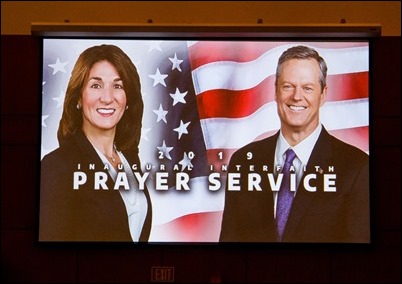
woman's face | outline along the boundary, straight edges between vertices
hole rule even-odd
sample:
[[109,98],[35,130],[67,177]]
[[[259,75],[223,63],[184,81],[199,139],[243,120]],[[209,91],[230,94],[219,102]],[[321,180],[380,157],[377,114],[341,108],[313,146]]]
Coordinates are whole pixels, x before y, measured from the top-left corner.
[[85,133],[96,132],[100,130],[115,130],[117,125],[124,113],[127,101],[126,95],[122,81],[114,66],[107,61],[100,61],[93,65],[89,73],[88,79],[84,86],[81,102],[83,113],[83,129]]

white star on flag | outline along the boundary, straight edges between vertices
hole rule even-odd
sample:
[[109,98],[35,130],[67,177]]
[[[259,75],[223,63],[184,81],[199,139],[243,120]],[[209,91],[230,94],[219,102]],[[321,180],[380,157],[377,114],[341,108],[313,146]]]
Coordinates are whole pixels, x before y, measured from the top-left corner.
[[182,165],[182,172],[187,166],[190,170],[193,166],[193,163],[192,165],[191,160],[185,151],[183,157],[183,159],[178,163]]
[[66,73],[65,67],[68,63],[68,61],[62,63],[58,57],[55,64],[49,64],[48,66],[52,68],[53,68],[53,74],[54,76],[57,72],[61,72]]
[[180,92],[178,88],[176,88],[176,92],[174,94],[170,93],[170,96],[174,99],[173,104],[173,106],[177,104],[178,102],[185,103],[186,103],[185,99],[183,98],[187,95],[187,91],[183,93]]
[[141,133],[141,139],[143,139],[147,141],[149,141],[148,134],[151,130],[150,128],[142,128]]
[[51,99],[57,102],[57,108],[61,107],[64,103],[64,101],[65,93],[61,92],[59,96],[60,97],[54,97]]
[[174,129],[174,131],[178,132],[179,137],[177,138],[180,139],[182,135],[183,134],[188,134],[187,128],[190,123],[191,122],[188,122],[184,124],[182,120],[180,122],[180,126]]
[[172,159],[169,152],[174,148],[172,147],[167,147],[165,140],[163,140],[163,142],[162,146],[156,148],[161,152],[162,152],[163,156],[169,159],[169,160],[173,160]]
[[154,79],[153,87],[154,87],[158,84],[160,84],[166,87],[166,84],[164,80],[164,79],[169,76],[165,74],[161,74],[159,70],[159,68],[157,68],[157,70],[155,74],[153,75],[147,75],[150,77],[153,79]]
[[151,41],[147,43],[148,45],[148,52],[152,52],[150,51],[155,50],[162,51],[162,50],[160,46],[163,41]]
[[182,71],[180,65],[183,61],[184,60],[180,60],[177,58],[177,54],[175,52],[174,58],[170,58],[169,56],[169,60],[173,63],[172,66],[172,70],[177,69],[181,72]]
[[162,120],[166,123],[167,123],[166,116],[168,112],[163,109],[162,105],[161,103],[158,110],[153,110],[154,113],[157,114],[157,121],[158,123],[161,119]]
[[47,127],[45,120],[50,116],[48,115],[42,115],[42,125],[43,127]]

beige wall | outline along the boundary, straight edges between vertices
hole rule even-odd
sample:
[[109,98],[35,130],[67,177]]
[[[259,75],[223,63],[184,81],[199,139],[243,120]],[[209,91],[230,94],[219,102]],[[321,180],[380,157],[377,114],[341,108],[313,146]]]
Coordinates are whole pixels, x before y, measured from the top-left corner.
[[401,1],[395,1],[261,1],[154,1],[29,1],[1,1],[1,35],[30,35],[32,22],[60,22],[69,21],[73,23],[124,23],[134,24],[138,23],[145,24],[149,18],[156,24],[217,24],[221,23],[230,24],[254,24],[259,19],[263,19],[263,24],[338,24],[344,18],[348,24],[381,24],[383,36],[401,36]]

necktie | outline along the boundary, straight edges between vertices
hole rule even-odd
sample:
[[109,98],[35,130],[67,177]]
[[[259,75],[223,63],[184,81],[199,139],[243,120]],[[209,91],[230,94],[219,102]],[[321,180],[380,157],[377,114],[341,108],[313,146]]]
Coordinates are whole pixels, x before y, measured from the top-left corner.
[[294,159],[296,156],[295,152],[289,148],[286,152],[286,157],[282,172],[283,173],[283,177],[280,189],[278,193],[276,214],[277,232],[278,240],[281,241],[283,234],[285,228],[292,203],[294,195],[294,192],[290,192],[290,168]]

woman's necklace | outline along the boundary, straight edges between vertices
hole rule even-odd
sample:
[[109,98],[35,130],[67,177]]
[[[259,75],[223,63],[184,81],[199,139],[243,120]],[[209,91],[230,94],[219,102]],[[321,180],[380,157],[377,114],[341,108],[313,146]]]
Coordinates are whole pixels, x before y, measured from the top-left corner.
[[112,156],[110,156],[106,154],[107,157],[114,163],[116,163],[116,158],[114,157],[114,153],[117,151],[116,146],[114,143],[113,149]]
[[111,156],[107,155],[107,156],[114,164],[116,161],[116,160],[114,156]]

